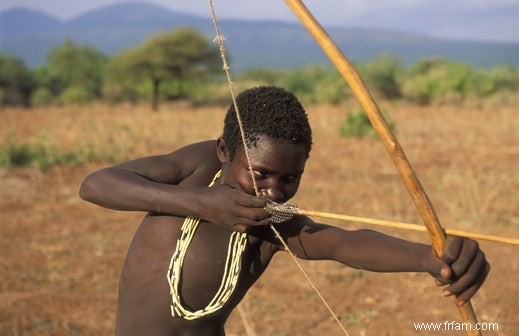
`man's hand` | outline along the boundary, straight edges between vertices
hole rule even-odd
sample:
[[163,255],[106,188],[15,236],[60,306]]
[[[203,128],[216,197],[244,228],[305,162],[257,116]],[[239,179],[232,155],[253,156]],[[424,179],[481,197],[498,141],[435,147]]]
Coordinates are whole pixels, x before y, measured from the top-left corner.
[[271,215],[262,208],[266,205],[265,199],[246,194],[245,192],[239,191],[239,187],[224,185],[218,185],[201,191],[200,190],[198,203],[200,207],[198,210],[198,215],[202,219],[217,225],[225,227],[238,232],[248,232],[252,226],[270,225],[269,217]]
[[437,285],[443,287],[443,294],[446,296],[456,295],[456,303],[459,307],[469,300],[474,295],[484,282],[490,270],[490,265],[487,261],[483,252],[479,249],[479,245],[476,241],[469,239],[452,236],[448,236],[446,240],[444,252],[438,262],[436,267],[437,271],[430,274],[435,277]]

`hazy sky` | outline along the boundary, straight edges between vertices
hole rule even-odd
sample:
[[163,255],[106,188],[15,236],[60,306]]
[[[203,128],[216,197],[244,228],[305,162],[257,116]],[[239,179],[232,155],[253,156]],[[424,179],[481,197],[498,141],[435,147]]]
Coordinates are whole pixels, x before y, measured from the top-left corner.
[[[368,27],[383,28],[427,34],[433,36],[456,38],[467,38],[477,40],[486,40],[519,42],[519,0],[346,0],[306,0],[304,2],[324,26],[337,25],[349,27]],[[295,17],[282,0],[214,0],[217,16],[222,18],[257,19],[269,19],[287,21],[296,21]],[[66,20],[86,12],[120,2],[126,2],[130,0],[92,0],[84,1],[62,0],[0,0],[0,10],[22,7],[40,10],[60,19]],[[174,10],[205,16],[209,16],[208,0],[139,0],[139,2],[150,2]]]

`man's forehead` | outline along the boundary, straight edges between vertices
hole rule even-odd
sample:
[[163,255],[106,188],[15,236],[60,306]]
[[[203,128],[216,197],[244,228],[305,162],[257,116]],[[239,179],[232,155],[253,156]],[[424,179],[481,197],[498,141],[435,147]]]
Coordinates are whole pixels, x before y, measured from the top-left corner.
[[305,164],[307,157],[305,146],[301,144],[295,144],[285,139],[274,138],[265,136],[262,136],[257,138],[253,145],[252,142],[247,150],[250,157],[254,164],[263,166],[264,168],[268,168],[270,166],[277,166],[281,163],[288,164]]
[[304,149],[304,145],[299,143],[295,143],[289,140],[282,138],[276,138],[265,135],[260,134],[255,137],[249,141],[247,150],[252,151],[252,150],[256,151],[277,150],[275,149],[284,150],[288,148],[299,151],[299,148]]

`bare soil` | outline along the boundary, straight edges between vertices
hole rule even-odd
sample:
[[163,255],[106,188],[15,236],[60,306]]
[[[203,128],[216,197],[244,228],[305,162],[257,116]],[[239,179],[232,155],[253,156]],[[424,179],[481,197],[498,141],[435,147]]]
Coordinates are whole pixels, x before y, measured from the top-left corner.
[[[113,335],[119,271],[131,238],[143,214],[107,210],[79,200],[78,187],[87,174],[110,163],[100,163],[74,167],[58,167],[42,172],[33,168],[0,169],[0,335]],[[495,109],[411,106],[403,104],[382,104],[397,126],[397,135],[432,201],[444,226],[519,238],[518,192],[519,188],[519,120],[516,108],[506,107]],[[415,223],[420,223],[419,217],[400,179],[378,140],[340,138],[336,130],[349,106],[315,106],[307,109],[314,129],[315,144],[296,203],[302,208]],[[24,141],[32,141],[43,131],[64,149],[96,141],[106,146],[114,146],[130,157],[170,151],[185,143],[218,136],[224,108],[219,107],[195,109],[180,105],[168,106],[155,114],[145,107],[95,105],[76,109],[0,110],[0,138],[13,131]],[[301,262],[350,335],[465,335],[462,331],[416,331],[413,322],[462,322],[451,298],[443,298],[428,274],[381,274],[349,269],[332,262]],[[246,335],[243,318],[247,318],[257,335],[342,335],[341,330],[288,255],[280,254],[243,302],[242,316],[236,311],[227,322],[228,335]],[[486,331],[485,335],[519,335],[519,293],[518,289],[519,247],[481,241],[481,245],[493,267],[488,280],[472,301],[480,322],[498,323],[499,331]],[[347,228],[367,227],[416,241],[428,242],[427,235],[350,223],[331,222]]]

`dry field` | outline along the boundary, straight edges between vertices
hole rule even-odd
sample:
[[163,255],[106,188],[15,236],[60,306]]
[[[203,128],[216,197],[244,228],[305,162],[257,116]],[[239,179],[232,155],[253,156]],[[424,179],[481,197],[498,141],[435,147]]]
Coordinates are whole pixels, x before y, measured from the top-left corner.
[[[78,197],[78,188],[83,177],[108,163],[71,167],[61,167],[42,172],[31,168],[0,170],[0,335],[113,335],[118,277],[128,244],[143,214],[111,211],[81,201]],[[519,147],[517,106],[485,108],[421,107],[402,104],[381,103],[382,110],[389,112],[397,127],[397,135],[432,201],[444,226],[519,238]],[[99,151],[112,152],[120,159],[167,152],[187,143],[219,136],[224,107],[198,108],[177,104],[164,107],[154,114],[145,106],[110,106],[101,105],[23,110],[14,109],[0,110],[0,140],[14,130],[21,141],[30,141],[43,138],[63,151],[87,145]],[[414,223],[420,223],[418,215],[392,164],[378,140],[341,138],[336,131],[348,106],[316,106],[307,108],[314,130],[315,144],[296,203],[302,208]],[[461,321],[451,299],[444,299],[427,274],[380,274],[348,269],[331,262],[303,262],[304,267],[351,335],[465,335],[454,331],[435,332],[415,331],[412,323],[427,322]],[[279,254],[263,277],[249,293],[242,306],[257,335],[340,335],[341,331],[288,256]],[[472,301],[481,322],[498,323],[499,331],[486,331],[485,335],[519,335],[519,289],[519,247],[487,242],[480,243],[492,265],[492,271],[485,285]],[[240,315],[236,312],[227,322],[228,335],[246,335]],[[403,238],[427,242],[427,235],[370,227]],[[347,228],[361,228],[361,224],[332,222]]]

